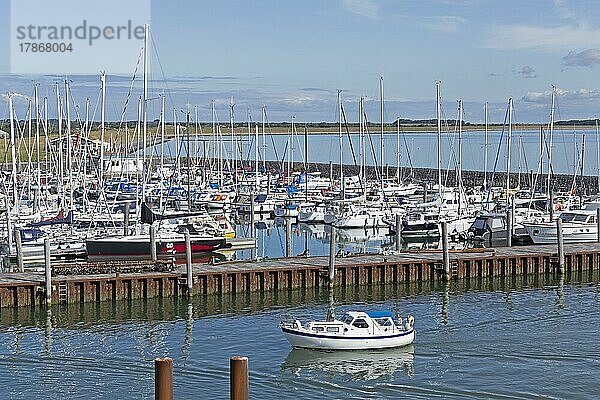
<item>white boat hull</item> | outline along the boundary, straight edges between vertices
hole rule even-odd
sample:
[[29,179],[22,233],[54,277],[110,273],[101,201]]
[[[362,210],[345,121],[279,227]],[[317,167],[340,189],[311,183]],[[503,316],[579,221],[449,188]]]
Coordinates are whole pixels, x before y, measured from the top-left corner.
[[[593,224],[570,226],[563,224],[563,241],[566,243],[593,242],[597,242],[597,226]],[[557,244],[557,230],[555,224],[523,224],[527,233],[535,244]]]
[[345,337],[341,335],[314,334],[307,331],[288,328],[281,328],[284,334],[292,347],[323,350],[355,350],[378,349],[393,348],[406,346],[413,343],[415,338],[415,332],[412,328],[407,331],[397,331],[397,333],[383,336],[351,336]]

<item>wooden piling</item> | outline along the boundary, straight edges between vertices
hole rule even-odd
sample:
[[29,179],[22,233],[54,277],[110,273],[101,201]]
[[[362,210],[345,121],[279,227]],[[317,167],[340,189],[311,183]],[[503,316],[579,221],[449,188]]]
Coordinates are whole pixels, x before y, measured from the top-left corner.
[[186,262],[186,280],[188,292],[187,294],[191,296],[193,288],[192,260],[192,253],[190,235],[189,230],[185,229],[185,240]]
[[230,400],[248,400],[248,357],[234,356],[230,358]]
[[329,250],[329,259],[328,270],[329,286],[331,289],[334,285],[335,269],[335,263],[336,231],[336,227],[331,227],[330,243]]
[[151,224],[149,233],[150,239],[150,247],[151,257],[152,261],[157,261],[156,237],[156,228],[153,224],[152,226]]
[[130,204],[128,201],[124,206],[124,218],[123,233],[124,237],[129,235],[129,230],[130,210]]
[[443,254],[443,264],[444,278],[449,280],[450,272],[449,252],[448,235],[447,224],[444,220],[441,223],[442,246]]
[[21,233],[20,229],[16,228],[14,230],[17,258],[17,267],[19,272],[24,272],[24,264],[23,255],[22,242]]
[[564,253],[564,244],[563,240],[562,221],[561,217],[556,219],[557,232],[557,236],[558,258],[558,269],[560,274],[564,274],[564,266],[565,262]]
[[50,240],[46,237],[44,240],[44,247],[45,269],[45,288],[46,302],[47,308],[51,306],[52,293],[51,274],[51,263],[50,244]]
[[395,219],[395,228],[396,232],[395,233],[396,247],[396,251],[400,252],[401,248],[401,230],[402,226],[401,221],[401,216],[400,214],[396,214]]
[[155,358],[155,400],[173,400],[173,362],[171,358]]

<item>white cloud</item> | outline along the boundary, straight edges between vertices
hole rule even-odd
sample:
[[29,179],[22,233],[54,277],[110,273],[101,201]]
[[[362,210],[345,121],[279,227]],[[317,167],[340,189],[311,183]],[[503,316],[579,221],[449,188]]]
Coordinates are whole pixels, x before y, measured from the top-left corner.
[[597,64],[600,64],[600,50],[596,49],[589,49],[582,51],[578,52],[574,51],[570,51],[566,56],[562,57],[563,64],[569,66],[586,66],[591,67]]
[[565,25],[553,27],[540,27],[524,25],[499,25],[491,28],[485,46],[490,48],[505,49],[526,49],[559,50],[587,47],[592,47],[600,43],[600,29],[583,24],[577,25]]
[[341,0],[342,7],[347,11],[354,14],[373,19],[379,18],[380,4],[375,0]]
[[[600,89],[588,89],[566,90],[558,88],[556,90],[556,97],[568,100],[579,100],[588,101],[600,99]],[[551,89],[543,92],[529,92],[521,98],[524,102],[535,103],[549,103],[552,92]]]

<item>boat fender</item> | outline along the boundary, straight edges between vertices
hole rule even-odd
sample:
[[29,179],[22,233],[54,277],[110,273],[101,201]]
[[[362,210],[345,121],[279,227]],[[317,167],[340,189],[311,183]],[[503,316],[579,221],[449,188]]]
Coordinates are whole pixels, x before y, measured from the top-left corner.
[[414,318],[412,315],[408,315],[406,320],[405,327],[406,330],[410,330],[413,327],[414,323]]

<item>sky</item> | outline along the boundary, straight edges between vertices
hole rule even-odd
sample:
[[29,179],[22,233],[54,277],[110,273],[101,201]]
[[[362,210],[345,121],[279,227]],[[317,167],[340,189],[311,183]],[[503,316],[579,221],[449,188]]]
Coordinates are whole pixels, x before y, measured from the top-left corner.
[[[457,99],[464,100],[466,121],[483,122],[483,103],[490,102],[490,121],[502,122],[509,96],[514,99],[515,123],[547,123],[550,112],[551,84],[557,87],[557,119],[595,118],[600,112],[600,2],[588,0],[518,0],[318,0],[284,1],[273,0],[201,1],[192,0],[150,1],[151,42],[149,111],[151,119],[158,118],[159,106],[158,95],[165,93],[170,115],[175,108],[178,119],[183,117],[182,110],[197,108],[200,120],[211,120],[211,100],[215,101],[217,120],[228,122],[230,100],[233,95],[235,120],[260,119],[260,106],[266,105],[269,121],[286,121],[294,115],[297,122],[337,121],[336,90],[341,90],[348,121],[357,121],[359,96],[367,97],[367,114],[370,121],[379,122],[379,77],[384,76],[385,121],[391,122],[397,117],[418,119],[435,117],[435,82],[441,81],[445,118],[456,118]],[[82,74],[73,62],[36,74],[11,73],[3,56],[0,65],[0,92],[4,102],[8,92],[13,92],[18,116],[22,118],[35,82],[39,83],[40,95],[49,97],[51,115],[54,107],[54,82],[70,79],[74,100],[82,110],[88,96],[97,117],[100,82],[97,74]],[[102,48],[101,56],[89,69],[93,71],[106,70],[108,85],[107,115],[110,120],[135,119],[137,98],[141,95],[141,75],[138,69],[128,107],[124,107],[142,43],[138,42],[133,50]],[[61,8],[62,0],[43,0],[56,3],[61,16],[75,20],[82,17]],[[1,13],[0,37],[9,37],[6,13]],[[119,71],[112,71],[102,63],[117,59],[123,62]],[[107,15],[120,15],[119,7],[112,5]],[[8,115],[7,107],[1,107],[0,118]],[[0,52],[7,51],[8,43],[0,43]],[[0,4],[7,6],[9,0],[0,0]]]

